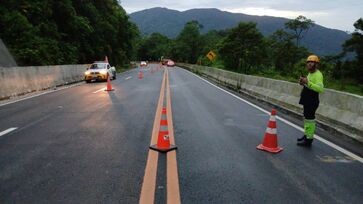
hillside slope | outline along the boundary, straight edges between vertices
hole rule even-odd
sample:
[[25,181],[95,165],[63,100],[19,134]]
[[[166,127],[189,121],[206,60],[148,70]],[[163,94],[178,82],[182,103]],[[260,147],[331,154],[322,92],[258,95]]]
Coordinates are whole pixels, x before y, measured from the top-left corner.
[[[256,22],[259,30],[266,36],[271,34],[278,29],[284,29],[284,23],[290,19],[267,16],[255,16],[237,13],[232,13],[215,9],[193,9],[182,12],[165,8],[152,8],[130,14],[130,20],[136,24],[144,35],[150,35],[151,33],[158,32],[171,38],[175,38],[183,28],[185,23],[192,20],[196,20],[203,25],[202,33],[205,33],[211,30],[221,30],[230,28],[235,26],[240,22],[247,22],[249,21]],[[331,29],[318,25],[316,25],[311,28],[305,38],[303,39],[302,44],[313,52],[320,55],[335,54],[341,52],[341,45],[351,36],[341,30]]]

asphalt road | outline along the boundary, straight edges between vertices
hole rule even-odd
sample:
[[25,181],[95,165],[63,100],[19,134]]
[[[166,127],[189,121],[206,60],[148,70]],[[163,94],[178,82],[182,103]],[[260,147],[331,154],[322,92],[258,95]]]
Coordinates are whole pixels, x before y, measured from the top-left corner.
[[115,91],[111,92],[100,91],[93,93],[106,86],[106,83],[99,83],[85,84],[71,88],[0,107],[0,131],[12,127],[19,127],[18,129],[0,138],[0,203],[137,203],[139,198],[141,184],[143,176],[155,109],[160,89],[162,75],[161,71],[151,74],[146,70],[142,80],[138,80],[138,70],[118,75],[118,79],[112,82]]
[[269,116],[247,104],[210,85],[182,69],[172,69],[170,73],[170,77],[176,142],[179,146],[178,156],[181,196],[183,203],[335,203],[360,203],[363,199],[363,165],[357,161],[353,161],[337,151],[316,140],[311,148],[296,147],[296,138],[303,134],[297,130],[277,120],[279,144],[284,148],[283,152],[275,155],[256,150],[256,145],[261,144]]
[[[84,84],[0,107],[0,133],[12,127],[18,127],[13,131],[0,136],[0,203],[138,203],[143,182],[150,142],[163,76],[163,69],[152,73],[159,65],[149,65],[143,72],[143,80],[138,79],[139,68],[118,75],[118,79],[112,82],[115,92],[106,92],[101,89],[107,84],[103,83]],[[314,141],[312,148],[296,147],[296,137],[300,137],[302,133],[288,124],[277,121],[279,145],[285,149],[278,155],[256,150],[256,146],[262,142],[269,116],[265,113],[207,83],[196,76],[180,68],[169,68],[171,103],[175,142],[178,147],[177,154],[177,162],[181,202],[186,203],[361,203],[363,199],[363,164],[349,157],[319,141]],[[155,203],[166,203],[165,173],[166,163],[165,155],[159,154]]]

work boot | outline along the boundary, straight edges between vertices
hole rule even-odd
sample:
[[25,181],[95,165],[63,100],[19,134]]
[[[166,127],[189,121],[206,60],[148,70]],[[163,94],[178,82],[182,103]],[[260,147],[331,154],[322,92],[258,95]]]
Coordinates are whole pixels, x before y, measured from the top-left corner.
[[298,141],[297,144],[299,146],[304,146],[308,147],[311,146],[311,145],[313,141],[313,139],[310,139],[306,138],[301,141]]
[[306,139],[306,135],[304,135],[296,140],[299,142],[300,141],[304,141],[302,140]]

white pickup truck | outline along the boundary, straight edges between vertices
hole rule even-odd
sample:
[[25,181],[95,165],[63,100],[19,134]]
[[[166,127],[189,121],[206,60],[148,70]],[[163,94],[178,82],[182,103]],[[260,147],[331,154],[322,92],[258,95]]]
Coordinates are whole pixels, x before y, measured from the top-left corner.
[[100,61],[96,61],[98,62],[94,62],[87,70],[84,74],[85,77],[84,78],[87,83],[91,82],[92,81],[107,81],[107,78],[110,77],[110,79],[116,79],[116,71],[115,67],[111,67],[109,63],[108,62]]

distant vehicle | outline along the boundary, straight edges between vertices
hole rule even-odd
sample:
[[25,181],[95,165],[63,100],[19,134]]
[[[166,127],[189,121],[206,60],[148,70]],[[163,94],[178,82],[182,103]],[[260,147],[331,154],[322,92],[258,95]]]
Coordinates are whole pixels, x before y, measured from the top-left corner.
[[141,61],[140,63],[140,67],[145,66],[147,66],[147,62],[145,61]]
[[162,61],[162,65],[167,65],[167,62],[171,59],[163,59]]
[[110,78],[111,79],[116,79],[116,71],[115,67],[111,67],[110,64],[104,61],[96,61],[90,66],[84,74],[85,76],[85,80],[88,84],[89,83],[92,81],[107,81],[108,75]]
[[168,60],[167,65],[169,67],[174,67],[175,66],[175,62],[171,60]]

